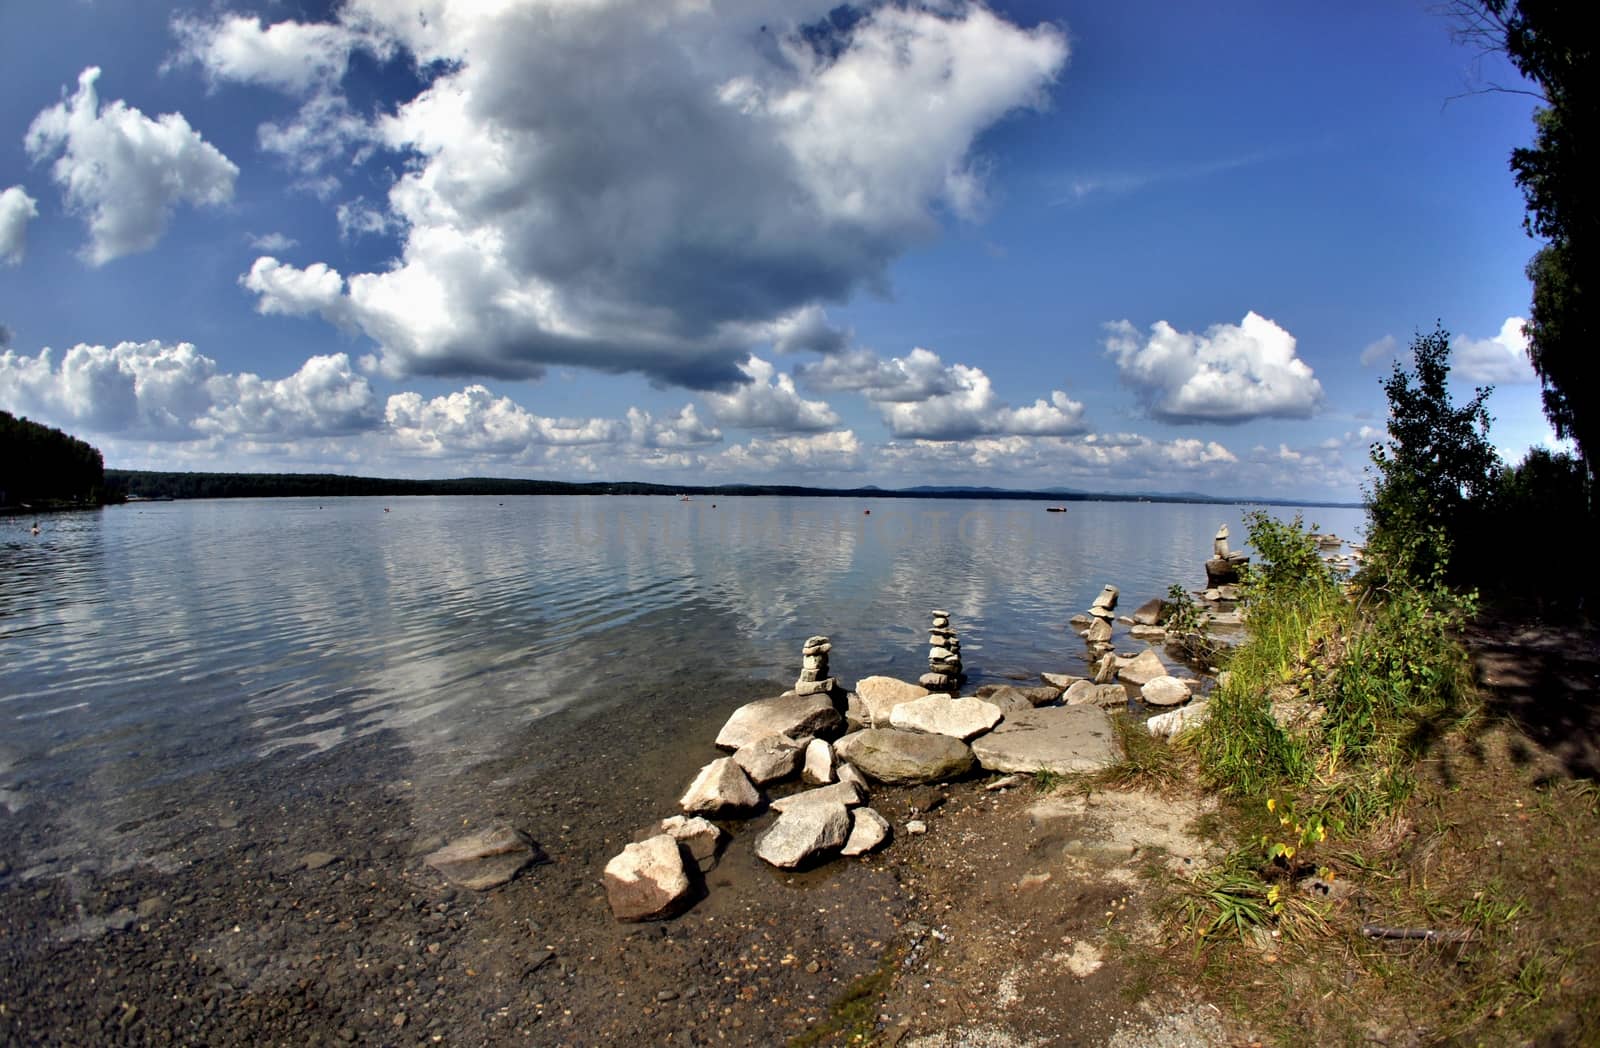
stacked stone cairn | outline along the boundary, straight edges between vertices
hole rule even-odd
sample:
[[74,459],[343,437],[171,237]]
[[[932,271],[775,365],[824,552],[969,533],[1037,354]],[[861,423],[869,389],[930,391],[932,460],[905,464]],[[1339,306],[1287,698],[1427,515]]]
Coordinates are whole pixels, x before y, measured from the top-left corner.
[[919,679],[919,684],[933,692],[955,693],[964,677],[958,635],[950,625],[949,613],[945,610],[933,610],[930,629],[929,672]]
[[830,694],[838,687],[837,678],[829,676],[829,653],[832,647],[829,637],[819,635],[808,638],[802,650],[802,669],[794,689],[797,695]]
[[1207,587],[1204,594],[1206,600],[1238,600],[1237,586],[1240,580],[1239,568],[1250,561],[1249,554],[1229,550],[1229,528],[1224,524],[1219,527],[1214,539],[1213,557],[1206,562]]
[[[702,767],[677,803],[681,813],[648,824],[604,868],[603,879],[612,914],[622,921],[669,920],[685,911],[707,890],[706,875],[716,866],[733,833],[759,819],[760,831],[749,844],[756,858],[779,869],[805,869],[836,859],[866,855],[889,845],[895,833],[890,820],[870,806],[872,790],[883,787],[927,788],[966,777],[976,768],[1009,776],[988,788],[1004,788],[1039,770],[1063,774],[1099,770],[1117,761],[1120,751],[1109,716],[1098,705],[1063,705],[1060,688],[1002,688],[1005,704],[956,695],[963,677],[958,638],[945,611],[933,612],[929,674],[921,679],[939,690],[876,675],[858,679],[855,692],[846,694],[829,671],[830,640],[817,635],[804,642],[802,675],[791,692],[739,706],[716,735],[715,746],[726,753]],[[939,802],[907,798],[906,834],[930,832],[921,816]],[[875,711],[865,723],[845,716],[851,710]]]
[[1087,613],[1091,620],[1083,635],[1092,649],[1109,646],[1112,636],[1112,625],[1115,620],[1115,610],[1120,592],[1117,586],[1106,584],[1093,602]]

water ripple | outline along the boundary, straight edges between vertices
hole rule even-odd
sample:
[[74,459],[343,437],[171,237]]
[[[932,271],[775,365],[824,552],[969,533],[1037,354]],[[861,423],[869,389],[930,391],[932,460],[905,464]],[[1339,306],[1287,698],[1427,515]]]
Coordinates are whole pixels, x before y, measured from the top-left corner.
[[[946,606],[955,617],[974,678],[1081,665],[1082,646],[1064,626],[1109,581],[1131,601],[1162,594],[1173,580],[1197,581],[1216,524],[1226,520],[1242,535],[1236,510],[1227,507],[1084,503],[1047,516],[1037,504],[722,498],[717,506],[656,498],[415,499],[383,500],[248,500],[131,506],[53,518],[39,539],[0,534],[0,789],[10,806],[41,790],[118,791],[251,761],[286,760],[382,732],[419,754],[491,754],[511,729],[564,709],[612,709],[701,680],[713,705],[718,680],[791,680],[804,636],[825,631],[835,638],[835,669],[848,679],[880,671],[914,677],[923,669],[926,610]],[[1356,511],[1315,511],[1329,529],[1354,531]],[[663,717],[662,711],[640,704],[636,716]]]

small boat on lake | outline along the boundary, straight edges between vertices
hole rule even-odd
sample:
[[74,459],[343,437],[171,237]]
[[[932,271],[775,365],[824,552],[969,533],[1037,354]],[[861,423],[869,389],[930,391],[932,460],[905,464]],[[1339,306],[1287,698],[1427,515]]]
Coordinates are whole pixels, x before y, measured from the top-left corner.
[[1067,507],[1061,506],[1045,506],[1046,512],[1057,513],[1063,513],[1067,511]]

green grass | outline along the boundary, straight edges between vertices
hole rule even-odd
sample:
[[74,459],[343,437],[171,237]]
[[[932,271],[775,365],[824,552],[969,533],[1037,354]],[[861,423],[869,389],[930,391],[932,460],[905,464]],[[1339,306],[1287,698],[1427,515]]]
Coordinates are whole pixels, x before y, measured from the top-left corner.
[[886,951],[872,971],[852,981],[830,1007],[829,1015],[822,1021],[789,1040],[787,1048],[813,1048],[824,1043],[865,1044],[870,1042],[876,1028],[879,1004],[892,984],[899,961],[904,953],[903,948],[895,947]]
[[1126,714],[1115,714],[1113,722],[1123,756],[1118,762],[1094,775],[1088,782],[1093,788],[1146,789],[1161,793],[1170,793],[1192,788],[1194,781],[1194,760],[1192,752],[1180,738],[1175,746],[1151,737],[1141,721]]

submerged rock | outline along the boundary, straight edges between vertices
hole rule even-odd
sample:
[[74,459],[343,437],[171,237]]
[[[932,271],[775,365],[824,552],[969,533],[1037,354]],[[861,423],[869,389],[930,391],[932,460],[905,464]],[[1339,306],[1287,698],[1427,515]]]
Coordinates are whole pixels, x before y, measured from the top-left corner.
[[758,857],[772,865],[782,868],[793,868],[841,847],[847,842],[852,820],[844,805],[833,802],[799,805],[785,810],[774,823],[756,842],[755,852]]
[[603,875],[608,901],[615,918],[625,921],[640,921],[665,918],[676,914],[688,900],[691,884],[683,862],[678,841],[671,834],[662,834],[627,846],[605,866]]
[[893,728],[948,736],[965,741],[992,729],[1003,718],[999,706],[979,698],[953,699],[946,695],[929,695],[895,706],[891,712],[890,722]]
[[867,729],[845,736],[836,743],[836,752],[871,778],[885,783],[911,785],[941,781],[958,777],[970,770],[973,764],[973,752],[963,741],[944,735],[926,734],[890,729]]
[[733,750],[771,735],[786,734],[794,738],[809,736],[829,737],[838,734],[844,728],[844,720],[827,694],[801,695],[796,694],[761,700],[744,705],[735,711],[718,734],[716,741],[718,747]]
[[680,800],[680,806],[686,813],[715,814],[733,811],[744,811],[760,806],[761,794],[732,757],[724,757],[713,761],[702,768]]
[[1035,772],[1044,770],[1062,774],[1097,770],[1115,763],[1121,756],[1110,717],[1095,705],[1040,708],[1008,718],[998,728],[974,741],[972,749],[980,765],[987,770],[1003,772]]
[[426,856],[423,861],[455,884],[477,891],[484,891],[509,881],[524,868],[537,862],[546,861],[546,857],[529,836],[508,825],[498,825],[455,840]]

